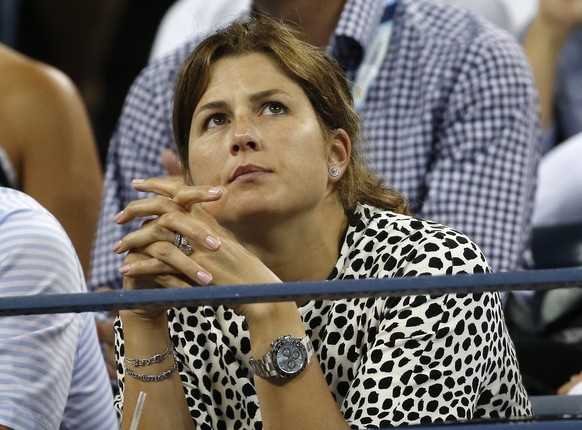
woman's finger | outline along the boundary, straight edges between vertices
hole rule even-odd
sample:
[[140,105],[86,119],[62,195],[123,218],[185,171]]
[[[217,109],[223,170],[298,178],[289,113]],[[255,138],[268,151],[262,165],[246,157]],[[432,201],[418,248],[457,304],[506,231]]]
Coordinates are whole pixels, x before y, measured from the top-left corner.
[[203,186],[196,186],[188,185],[175,177],[164,178],[134,179],[131,186],[138,191],[151,192],[174,199],[182,193],[186,193],[188,203],[191,204],[212,201],[219,199],[225,190],[221,187]]
[[172,200],[189,210],[195,205],[200,203],[216,201],[223,197],[226,191],[223,187],[201,187],[185,186],[176,191],[172,198]]
[[154,278],[154,282],[161,287],[168,288],[189,288],[199,283],[185,280],[181,277],[177,275],[165,274],[167,275],[159,275]]
[[155,197],[141,199],[130,202],[124,209],[115,216],[115,222],[118,224],[124,224],[136,218],[155,216],[159,216],[172,211],[186,212],[185,208],[168,198],[166,197],[159,196]]
[[141,228],[128,234],[120,241],[113,246],[113,251],[120,254],[130,250],[130,249],[143,248],[155,242],[163,241],[172,242],[175,240],[176,234],[154,220],[143,224]]
[[183,276],[182,280],[193,281],[189,284],[194,284],[207,285],[211,283],[213,278],[211,274],[198,264],[195,257],[196,252],[190,258],[186,255],[177,247],[173,244],[168,242],[156,242],[146,247],[142,254],[146,254],[150,258],[126,259],[126,263],[119,270],[122,275],[133,278],[163,276],[164,275],[176,275]]
[[158,178],[146,178],[148,179],[137,178],[132,180],[132,187],[138,191],[155,193],[161,195],[172,198],[178,189],[186,185],[180,176],[171,176],[170,177]]
[[196,249],[204,248],[215,252],[221,245],[221,241],[215,231],[205,223],[198,220],[188,213],[180,212],[170,212],[143,224],[139,230],[132,232],[127,235],[119,242],[113,245],[113,252],[122,253],[132,249],[145,247],[153,243],[162,241],[177,245],[178,233],[187,242],[186,246],[190,246]]

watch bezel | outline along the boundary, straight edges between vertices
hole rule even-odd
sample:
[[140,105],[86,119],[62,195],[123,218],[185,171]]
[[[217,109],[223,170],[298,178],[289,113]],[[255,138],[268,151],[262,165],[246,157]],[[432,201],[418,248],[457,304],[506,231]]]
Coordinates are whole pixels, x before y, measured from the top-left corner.
[[[271,358],[273,364],[277,372],[280,377],[288,378],[296,376],[302,372],[306,367],[308,363],[308,352],[301,338],[294,338],[290,335],[286,335],[275,340],[272,345]],[[280,350],[286,345],[291,345],[297,348],[301,354],[301,366],[292,371],[287,371],[280,367],[277,357]]]

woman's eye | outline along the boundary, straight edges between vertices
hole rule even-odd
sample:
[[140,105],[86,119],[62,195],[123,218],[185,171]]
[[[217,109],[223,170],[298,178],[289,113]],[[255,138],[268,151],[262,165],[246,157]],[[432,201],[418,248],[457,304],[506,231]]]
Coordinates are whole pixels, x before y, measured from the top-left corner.
[[205,129],[212,129],[217,127],[226,123],[226,118],[222,115],[211,115],[205,122]]
[[274,102],[270,102],[265,105],[264,109],[264,113],[268,115],[281,115],[287,112],[284,106],[280,103]]

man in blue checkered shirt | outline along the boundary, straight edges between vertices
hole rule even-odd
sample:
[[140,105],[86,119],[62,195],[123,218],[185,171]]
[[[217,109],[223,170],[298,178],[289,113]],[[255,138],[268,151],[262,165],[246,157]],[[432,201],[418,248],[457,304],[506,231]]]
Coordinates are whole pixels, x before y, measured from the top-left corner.
[[[254,0],[254,8],[299,23],[313,43],[328,48],[355,82],[354,95],[365,121],[368,160],[372,167],[383,174],[389,183],[408,197],[417,215],[455,227],[467,234],[483,249],[494,270],[515,270],[523,267],[529,236],[536,168],[540,154],[537,98],[527,62],[519,46],[509,35],[466,12],[431,0],[338,0],[303,2],[281,2],[270,0]],[[177,69],[195,44],[195,40],[144,69],[131,88],[108,152],[105,188],[89,283],[93,289],[103,286],[120,289],[122,281],[118,271],[125,257],[111,251],[112,244],[139,227],[136,223],[118,226],[112,218],[131,201],[143,197],[131,188],[131,179],[167,175],[161,163],[162,152],[174,146],[171,127],[172,95]]]

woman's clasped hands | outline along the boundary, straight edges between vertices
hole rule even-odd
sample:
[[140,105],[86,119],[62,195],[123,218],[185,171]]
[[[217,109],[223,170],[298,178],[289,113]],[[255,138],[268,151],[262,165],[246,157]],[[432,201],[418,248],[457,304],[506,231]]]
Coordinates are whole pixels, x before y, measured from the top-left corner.
[[[113,250],[119,254],[128,252],[123,266],[119,269],[124,277],[124,290],[132,290],[164,287],[169,288],[189,287],[193,285],[226,285],[250,283],[273,283],[281,281],[256,256],[249,251],[205,209],[205,205],[227,198],[227,191],[222,187],[192,186],[171,178],[134,179],[132,186],[138,191],[154,193],[158,196],[132,201],[114,219],[119,224],[124,224],[136,218],[146,218],[140,229],[130,233],[113,246]],[[191,253],[182,251],[179,245],[180,239],[192,249]]]

